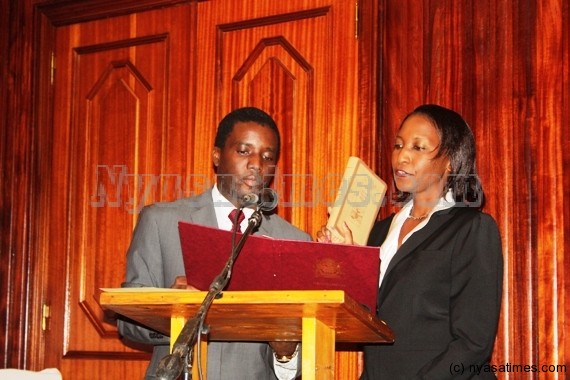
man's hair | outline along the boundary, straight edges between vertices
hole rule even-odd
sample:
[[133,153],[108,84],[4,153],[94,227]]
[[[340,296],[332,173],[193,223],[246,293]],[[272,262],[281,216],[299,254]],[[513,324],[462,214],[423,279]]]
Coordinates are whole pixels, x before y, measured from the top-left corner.
[[262,110],[255,107],[242,107],[244,108],[239,108],[232,111],[221,120],[218,126],[214,145],[219,148],[223,148],[236,123],[241,122],[253,122],[271,129],[275,134],[277,141],[276,162],[278,158],[280,150],[280,134],[276,124],[272,117]]
[[[453,191],[456,202],[463,206],[482,207],[484,195],[476,169],[476,162],[475,141],[472,131],[466,121],[457,112],[435,104],[425,104],[414,109],[401,123],[400,128],[412,115],[420,115],[424,117],[436,128],[441,140],[438,152],[436,157],[446,156],[450,161],[451,169],[446,188]],[[402,200],[407,197],[402,193],[398,200]]]

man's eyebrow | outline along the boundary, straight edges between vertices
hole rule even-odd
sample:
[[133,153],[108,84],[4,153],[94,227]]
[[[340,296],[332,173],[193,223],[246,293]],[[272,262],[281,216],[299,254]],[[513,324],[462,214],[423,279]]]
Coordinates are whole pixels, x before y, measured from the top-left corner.
[[[254,145],[254,144],[243,141],[239,141],[239,140],[235,142],[234,146],[244,145],[248,147],[253,147]],[[266,151],[268,151],[275,152],[279,150],[275,147],[269,146],[265,147],[263,147],[259,150]]]
[[249,147],[250,147],[254,144],[252,144],[244,141],[238,140],[236,141],[235,141],[234,145],[245,145]]

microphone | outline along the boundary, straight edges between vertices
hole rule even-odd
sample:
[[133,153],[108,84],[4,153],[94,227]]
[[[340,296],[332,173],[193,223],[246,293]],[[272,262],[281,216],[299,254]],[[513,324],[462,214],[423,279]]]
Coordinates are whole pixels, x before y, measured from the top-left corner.
[[240,198],[239,203],[242,208],[244,208],[255,205],[257,204],[259,200],[259,196],[257,194],[253,193],[249,193],[244,195]]
[[243,208],[252,206],[256,206],[260,211],[267,212],[271,211],[276,208],[278,201],[278,196],[274,189],[268,188],[263,188],[259,194],[251,193],[246,194],[241,197],[239,202],[241,207]]
[[261,211],[268,212],[273,210],[277,207],[278,201],[278,196],[275,190],[271,188],[263,188],[259,195],[259,199],[257,202],[258,207]]

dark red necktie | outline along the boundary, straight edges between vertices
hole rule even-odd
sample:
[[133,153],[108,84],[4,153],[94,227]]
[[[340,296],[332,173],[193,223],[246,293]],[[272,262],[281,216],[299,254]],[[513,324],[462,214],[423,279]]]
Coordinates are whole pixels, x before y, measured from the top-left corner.
[[237,222],[236,221],[236,213],[239,211],[236,209],[234,209],[230,212],[229,217],[231,221],[234,226],[234,230],[237,232],[242,232],[241,229],[241,223],[245,218],[244,212],[240,212],[239,215]]

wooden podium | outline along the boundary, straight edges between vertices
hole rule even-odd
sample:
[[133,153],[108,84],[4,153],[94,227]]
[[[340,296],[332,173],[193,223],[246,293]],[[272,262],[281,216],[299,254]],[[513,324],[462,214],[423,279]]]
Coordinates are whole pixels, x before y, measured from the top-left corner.
[[[302,341],[302,380],[334,380],[335,364],[335,342],[366,343],[391,343],[394,339],[393,333],[385,323],[379,320],[342,291],[224,291],[222,297],[214,301],[206,317],[206,323],[210,328],[207,339],[213,341]],[[98,295],[99,304],[105,309],[115,312],[136,321],[145,326],[171,337],[171,347],[187,319],[193,317],[207,293],[184,290],[148,288],[118,288],[116,289],[101,289]],[[205,352],[207,344],[202,344],[202,366],[206,372]],[[194,364],[193,371],[198,368]]]

